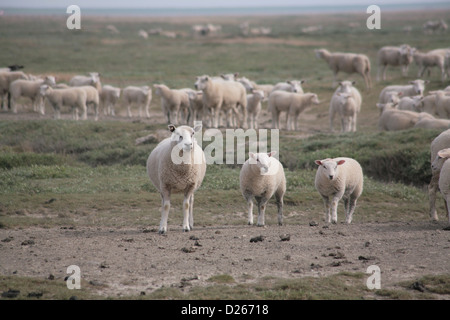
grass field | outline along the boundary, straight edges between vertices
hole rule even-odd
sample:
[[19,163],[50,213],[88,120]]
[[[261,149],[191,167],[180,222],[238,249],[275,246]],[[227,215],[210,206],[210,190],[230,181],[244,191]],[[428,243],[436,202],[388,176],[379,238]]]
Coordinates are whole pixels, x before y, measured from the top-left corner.
[[[388,69],[388,81],[375,83],[377,50],[382,46],[406,43],[422,51],[445,47],[448,42],[448,34],[424,35],[420,28],[427,19],[445,19],[450,13],[445,11],[383,13],[381,30],[369,30],[365,27],[366,13],[333,15],[197,17],[82,17],[82,30],[68,30],[65,26],[66,16],[0,16],[0,67],[15,63],[24,64],[26,73],[55,75],[58,82],[68,82],[71,76],[96,71],[102,74],[102,83],[120,86],[164,83],[173,88],[193,87],[197,75],[237,72],[259,83],[274,83],[291,79],[305,79],[304,91],[317,93],[323,103],[300,116],[300,132],[280,132],[280,160],[287,169],[286,223],[302,225],[323,218],[323,203],[314,187],[315,159],[342,156],[354,157],[363,165],[365,176],[365,187],[354,218],[354,223],[398,221],[429,221],[427,187],[431,175],[429,153],[429,144],[440,131],[432,130],[410,130],[399,132],[377,132],[378,111],[375,105],[380,91],[385,85],[403,83],[416,78],[417,70],[415,64],[410,67],[408,79],[402,78],[399,69]],[[122,105],[119,118],[104,117],[97,121],[52,120],[52,110],[47,105],[47,116],[39,117],[29,109],[21,108],[15,117],[6,111],[0,112],[0,227],[4,229],[39,227],[158,227],[160,198],[146,174],[145,162],[155,143],[135,145],[136,138],[166,130],[158,98],[155,94],[151,104],[153,119],[126,119]],[[367,54],[372,62],[373,90],[365,91],[363,80],[357,75],[340,75],[341,79],[352,79],[363,94],[362,111],[358,118],[358,134],[330,134],[328,128],[328,103],[334,90],[331,86],[332,74],[324,62],[315,57],[313,50],[322,47],[334,51],[349,51]],[[246,224],[245,204],[239,190],[239,165],[210,165],[202,187],[196,194],[196,223],[206,226]],[[286,284],[266,279],[250,289],[240,286],[204,290],[197,288],[190,293],[192,299],[219,299],[240,298],[240,290],[254,292],[254,297],[270,299],[343,298],[329,289],[337,283],[352,282],[359,274],[340,274],[313,284],[313,288],[300,289],[305,283],[296,282],[289,284],[292,295],[286,294]],[[244,21],[273,28],[273,34],[265,37],[242,37],[237,26]],[[192,24],[209,22],[222,25],[222,31],[217,37],[195,37],[191,31]],[[136,36],[139,29],[149,30],[158,27],[180,33],[176,40],[151,35],[145,40]],[[181,222],[181,195],[173,196],[170,222]],[[433,69],[427,91],[447,86]],[[19,280],[18,286],[27,286],[27,279],[14,279],[4,276],[0,281],[6,287]],[[304,34],[300,28],[322,24],[323,29],[313,34]],[[179,293],[160,291],[153,298],[180,298]],[[407,294],[383,292],[386,298],[415,298]],[[359,297],[361,288],[356,285],[346,298]],[[111,35],[105,27],[111,23],[121,32]],[[269,214],[265,217],[269,224],[275,224],[276,215]],[[438,210],[443,220],[444,204],[439,198]],[[414,30],[406,34],[402,28],[408,25]],[[68,298],[63,294],[56,294],[52,298]],[[270,127],[267,112],[264,125]],[[273,211],[275,206],[272,202],[267,210]],[[350,28],[349,23],[358,24],[357,28]]]

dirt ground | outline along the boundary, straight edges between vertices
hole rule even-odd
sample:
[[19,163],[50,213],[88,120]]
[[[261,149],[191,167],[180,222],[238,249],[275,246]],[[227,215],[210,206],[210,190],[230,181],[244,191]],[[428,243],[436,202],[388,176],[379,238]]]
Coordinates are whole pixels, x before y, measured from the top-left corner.
[[51,275],[61,280],[68,275],[67,266],[74,265],[80,266],[82,284],[89,283],[98,289],[99,294],[112,296],[137,295],[144,291],[148,293],[164,286],[185,287],[211,284],[206,280],[214,275],[226,274],[231,276],[239,283],[248,283],[266,276],[288,278],[296,278],[308,276],[319,277],[345,271],[366,273],[368,266],[377,265],[381,271],[381,289],[393,288],[400,281],[412,279],[425,275],[450,273],[450,231],[443,230],[446,222],[399,222],[327,225],[321,222],[316,225],[295,225],[258,227],[254,226],[198,226],[190,232],[184,233],[179,225],[169,225],[168,235],[158,235],[157,226],[146,229],[118,228],[32,228],[12,230],[0,229],[1,274],[45,278]]

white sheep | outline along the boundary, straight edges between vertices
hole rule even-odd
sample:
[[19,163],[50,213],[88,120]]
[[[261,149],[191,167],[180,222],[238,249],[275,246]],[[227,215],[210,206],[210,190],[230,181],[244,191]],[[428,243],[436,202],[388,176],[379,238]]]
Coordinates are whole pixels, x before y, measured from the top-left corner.
[[371,66],[369,58],[365,55],[361,54],[336,52],[332,53],[325,49],[319,49],[314,51],[317,58],[325,60],[332,71],[333,71],[334,79],[333,86],[337,80],[337,74],[342,71],[349,74],[356,73],[360,74],[364,79],[367,90],[371,88],[371,79],[370,74]]
[[71,107],[72,111],[73,118],[78,121],[78,110],[81,111],[83,120],[87,120],[87,109],[86,105],[87,97],[86,91],[78,87],[72,87],[65,89],[54,89],[48,85],[42,85],[40,88],[40,94],[47,99],[54,110],[54,115],[55,119],[60,119],[60,111],[63,106],[67,106]]
[[257,226],[265,226],[265,209],[270,198],[275,195],[276,202],[278,210],[278,224],[283,225],[283,200],[286,189],[286,180],[282,164],[274,157],[276,150],[269,153],[249,153],[249,159],[243,165],[240,172],[240,189],[243,196],[247,202],[248,212],[248,224],[253,225],[253,199],[257,201],[258,212]]
[[112,85],[104,85],[102,88],[100,95],[100,102],[104,111],[104,114],[107,115],[115,116],[115,107],[120,98],[121,88],[110,86]]
[[145,108],[146,118],[150,118],[149,110],[152,97],[152,92],[150,87],[148,86],[136,87],[138,86],[128,86],[122,90],[122,96],[125,103],[127,107],[127,115],[130,119],[132,117],[131,108],[134,104],[138,106],[139,113],[139,117],[143,117],[142,108]]
[[351,158],[340,157],[332,159],[316,160],[315,162],[318,166],[315,178],[315,187],[323,199],[325,207],[325,221],[328,223],[337,223],[337,212],[338,202],[343,198],[346,216],[345,222],[350,225],[356,206],[357,199],[362,195],[364,181],[362,167],[357,161]]
[[183,110],[188,111],[190,106],[189,96],[187,90],[177,89],[171,89],[163,84],[154,84],[153,86],[155,89],[155,94],[161,97],[161,106],[169,124],[172,123],[178,124],[180,120],[180,112]]
[[450,128],[450,120],[448,119],[425,118],[421,118],[414,126],[414,128],[435,129],[441,129],[445,130]]
[[89,76],[79,75],[74,76],[70,79],[69,84],[71,86],[87,86],[89,85],[97,88],[99,92],[101,88],[100,75],[98,72],[91,72],[90,71]]
[[392,85],[384,87],[381,92],[379,98],[379,103],[383,104],[388,102],[390,97],[388,95],[389,91],[401,92],[403,97],[408,96],[423,95],[425,90],[425,86],[430,81],[426,80],[417,79],[413,81],[410,81],[408,85]]
[[[246,89],[241,83],[234,81],[221,81],[213,80],[209,75],[204,75],[196,78],[195,86],[196,90],[203,90],[203,101],[205,110],[212,115],[212,126],[217,129],[219,125],[219,117],[221,110],[227,114],[227,125],[231,127],[232,121],[232,112],[239,119],[240,125],[244,130],[247,126],[247,104]],[[240,120],[240,112],[242,112],[243,117]],[[239,107],[241,111],[238,110]]]
[[316,105],[320,103],[316,94],[312,93],[305,93],[305,94],[282,91],[273,91],[269,97],[269,105],[268,109],[272,112],[272,129],[280,129],[280,112],[286,112],[286,130],[293,130],[295,124],[295,130],[298,130],[298,123],[297,119],[300,113],[304,111],[308,107],[314,104]]
[[189,100],[190,104],[191,124],[192,124],[196,121],[202,121],[203,117],[204,110],[203,101],[203,92],[199,90],[200,91],[190,90],[192,91],[188,91]]
[[433,118],[433,116],[429,114],[424,112],[420,113],[406,110],[399,110],[391,103],[382,104],[378,103],[377,106],[380,110],[381,114],[378,121],[378,130],[393,131],[403,130],[411,128],[420,120],[426,118]]
[[[429,212],[431,219],[437,221],[438,217],[436,207],[436,194],[439,187],[439,182],[440,170],[436,169],[437,170],[432,170],[432,176],[430,182],[428,186],[429,206]],[[430,148],[430,153],[431,155],[430,162],[433,163],[439,151],[446,148],[450,148],[450,129],[447,129],[439,134],[431,143]]]
[[402,70],[402,74],[405,78],[407,75],[409,66],[413,60],[413,55],[414,49],[407,45],[408,44],[404,44],[398,47],[394,46],[387,46],[383,47],[378,51],[377,56],[378,67],[377,74],[377,81],[380,81],[382,74],[382,80],[386,80],[386,70],[387,66],[393,66],[395,67],[400,66]]
[[397,109],[400,110],[405,110],[414,111],[418,112],[420,109],[419,104],[420,106],[420,101],[422,100],[423,96],[422,96],[416,95],[418,96],[406,97],[402,97],[398,102]]
[[249,128],[254,129],[258,129],[258,122],[259,114],[261,110],[261,103],[264,99],[265,98],[265,94],[263,90],[253,90],[252,89],[251,94],[247,94],[247,110],[248,116]]
[[335,91],[330,102],[329,115],[330,129],[333,133],[333,123],[335,114],[339,114],[341,118],[342,132],[347,132],[347,130],[351,131],[356,130],[357,113],[359,113],[361,108],[362,98],[360,93],[357,88],[354,87],[355,81],[340,81],[338,87]]
[[10,86],[9,91],[11,95],[11,99],[12,109],[13,113],[17,113],[17,100],[21,97],[26,97],[31,99],[34,111],[39,111],[39,113],[43,115],[45,114],[45,110],[42,97],[40,93],[40,89],[41,85],[46,84],[50,86],[56,85],[55,78],[54,76],[45,76],[44,79],[33,80],[29,80],[19,79],[11,82]]
[[427,21],[427,22],[423,24],[424,33],[429,34],[433,33],[439,30],[446,31],[448,27],[444,20],[440,19],[439,21]]
[[424,53],[416,51],[413,56],[414,60],[416,64],[419,69],[418,73],[418,77],[422,77],[424,73],[428,70],[428,75],[430,71],[429,68],[436,67],[440,70],[441,76],[441,81],[444,81],[446,73],[445,70],[445,56],[435,53]]
[[258,84],[255,82],[250,80],[245,77],[240,77],[235,80],[243,84],[247,91],[250,92],[253,90],[260,90],[264,91],[264,95],[265,95],[264,101],[266,101],[273,90],[275,86],[271,84]]
[[450,148],[446,148],[437,152],[436,157],[432,163],[431,168],[432,166],[432,171],[439,171],[439,179],[438,183],[439,189],[443,196],[445,201],[445,206],[447,213],[448,221],[450,224],[450,161],[446,161],[450,158]]
[[6,109],[6,104],[4,103],[5,97],[6,95],[8,100],[7,108],[11,110],[11,102],[10,100],[11,96],[9,91],[10,85],[13,81],[20,79],[28,80],[29,78],[30,77],[23,72],[21,71],[7,71],[10,69],[0,72],[0,88],[1,104],[2,108]]
[[304,93],[304,91],[301,85],[306,81],[304,80],[291,80],[284,82],[280,82],[273,86],[272,91],[270,92],[279,91],[284,91],[298,93]]
[[146,166],[148,175],[153,184],[160,193],[162,199],[161,220],[159,229],[159,233],[163,234],[167,232],[167,222],[170,209],[170,198],[172,193],[184,193],[184,199],[182,208],[183,216],[183,231],[190,231],[194,226],[193,216],[194,193],[200,186],[204,178],[206,170],[206,159],[203,150],[197,143],[194,137],[195,132],[201,131],[201,125],[198,125],[193,128],[188,126],[175,127],[174,125],[168,125],[172,136],[162,141],[153,149],[148,158]]
[[433,94],[434,94],[436,98],[435,97],[436,107],[436,111],[440,118],[449,119],[450,119],[450,96],[447,96],[445,91],[441,90],[436,90],[438,91],[431,91],[428,93]]

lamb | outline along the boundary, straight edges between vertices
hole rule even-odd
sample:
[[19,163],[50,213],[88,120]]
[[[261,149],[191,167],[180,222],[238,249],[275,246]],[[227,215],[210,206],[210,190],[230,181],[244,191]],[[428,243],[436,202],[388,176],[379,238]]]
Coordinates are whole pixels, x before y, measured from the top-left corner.
[[264,91],[265,99],[265,101],[273,90],[275,86],[271,84],[258,84],[255,82],[250,80],[245,77],[241,77],[234,80],[243,84],[247,91],[250,92],[253,90],[260,90]]
[[409,66],[413,60],[413,53],[415,49],[411,48],[408,44],[404,44],[398,47],[390,46],[383,47],[378,51],[377,58],[378,65],[377,76],[377,81],[380,81],[381,75],[382,73],[382,81],[386,80],[386,70],[387,66],[400,66],[402,70],[402,74],[405,78],[407,75]]
[[[241,83],[234,81],[218,81],[211,79],[211,77],[207,75],[197,77],[195,84],[195,90],[203,90],[203,101],[205,110],[211,113],[214,128],[218,128],[219,122],[219,115],[222,110],[228,115],[227,120],[227,125],[231,126],[231,112],[233,112],[240,121],[240,125],[246,130],[247,122],[247,104],[246,89]],[[238,107],[241,108],[243,115],[243,119],[239,119],[239,114]]]
[[420,102],[423,97],[419,95],[415,96],[409,97],[402,97],[398,102],[397,109],[400,110],[406,110],[419,112],[419,108]]
[[[438,217],[435,203],[436,201],[436,194],[439,187],[440,171],[437,167],[435,170],[432,170],[432,176],[430,182],[428,186],[428,191],[430,211],[429,211],[431,219],[437,221]],[[430,151],[431,156],[430,161],[432,164],[436,158],[439,151],[446,148],[450,148],[450,128],[441,133],[431,142]]]
[[28,80],[30,78],[26,74],[21,71],[2,71],[4,72],[0,72],[0,93],[2,102],[1,103],[2,108],[6,108],[4,101],[5,99],[5,95],[7,95],[8,103],[8,109],[11,109],[11,96],[9,91],[10,85],[13,81],[20,79]]
[[434,117],[429,114],[424,112],[420,113],[406,110],[399,110],[391,103],[382,104],[378,103],[377,106],[381,110],[381,114],[379,118],[378,125],[378,130],[394,131],[403,130],[411,128],[420,120],[426,118],[432,119]]
[[304,93],[303,89],[301,85],[306,81],[304,80],[291,80],[284,82],[280,82],[278,83],[273,87],[271,92],[278,91],[283,91],[299,93]]
[[425,85],[429,83],[428,79],[426,81],[418,79],[413,81],[410,81],[408,85],[392,85],[384,87],[382,90],[379,97],[379,103],[387,103],[389,99],[388,92],[393,91],[398,92],[402,92],[402,97],[408,96],[412,96],[419,95],[423,96],[425,89]]
[[[188,126],[175,127],[171,123],[168,127],[172,137],[167,138],[162,141],[153,149],[148,158],[146,166],[148,175],[151,181],[161,195],[162,201],[161,218],[159,230],[160,235],[167,233],[167,222],[170,209],[170,198],[172,193],[184,193],[183,210],[183,231],[188,231],[192,230],[194,224],[193,217],[194,193],[200,187],[206,172],[206,159],[203,150],[197,143],[194,137],[195,132],[201,131],[201,125],[198,125],[193,128]],[[181,150],[183,156],[179,156]]]
[[179,122],[179,114],[181,110],[189,110],[190,104],[188,93],[184,90],[172,89],[163,84],[154,84],[155,94],[161,97],[161,106],[164,114],[166,115],[168,123],[175,123],[177,126]]
[[450,158],[450,148],[446,148],[437,152],[437,154],[431,166],[433,171],[439,171],[439,179],[438,183],[439,189],[443,196],[445,201],[445,206],[447,213],[448,221],[450,224],[450,161],[446,161]]
[[204,110],[203,101],[203,93],[204,92],[200,91],[190,90],[192,91],[188,91],[188,95],[190,104],[190,112],[192,121],[192,125],[195,121],[202,121],[203,115],[203,108]]
[[82,119],[85,120],[87,119],[87,109],[86,105],[87,97],[86,91],[79,87],[73,87],[65,89],[54,89],[48,85],[43,84],[40,88],[40,94],[48,100],[54,110],[54,115],[55,119],[60,119],[60,110],[62,106],[67,106],[71,107],[74,120],[78,120],[78,115],[77,111],[80,110],[82,111]]
[[364,181],[362,167],[357,161],[351,158],[340,157],[332,159],[316,160],[315,162],[318,166],[315,178],[315,187],[323,199],[325,207],[325,222],[337,224],[337,212],[338,202],[343,198],[346,216],[345,222],[350,225],[356,207],[357,199],[362,195]]
[[367,90],[371,88],[371,79],[370,74],[371,66],[369,58],[365,55],[361,54],[347,53],[342,53],[338,52],[332,53],[325,49],[319,49],[314,51],[317,58],[325,60],[333,72],[334,78],[333,84],[336,83],[337,74],[341,71],[349,74],[356,73],[360,74],[364,79]]
[[50,86],[56,86],[55,77],[46,75],[44,79],[34,80],[28,80],[20,79],[13,81],[10,85],[9,92],[11,93],[11,97],[12,109],[13,113],[17,113],[17,107],[16,103],[18,98],[25,97],[31,99],[34,111],[39,111],[43,115],[45,114],[45,110],[41,95],[40,94],[40,89],[41,85],[46,84]]
[[338,87],[331,98],[329,112],[330,129],[333,133],[333,124],[334,118],[336,113],[341,116],[342,132],[344,132],[356,130],[356,121],[357,113],[360,111],[362,100],[360,92],[353,86],[356,82],[346,81],[340,81]]
[[142,108],[145,108],[146,117],[150,119],[149,109],[152,97],[152,92],[150,87],[148,86],[136,87],[138,86],[128,86],[122,90],[122,95],[125,103],[127,107],[127,115],[130,119],[132,117],[131,108],[132,104],[137,104],[139,109],[139,117],[143,117],[142,112]]
[[428,68],[435,67],[439,68],[441,75],[441,81],[444,81],[446,73],[445,70],[445,56],[435,53],[424,53],[416,51],[413,56],[415,62],[419,69],[418,77],[422,77],[424,73]]
[[247,202],[248,208],[248,224],[253,225],[253,197],[256,201],[258,206],[258,213],[257,226],[265,226],[265,209],[270,198],[275,195],[276,202],[278,210],[278,224],[283,225],[283,200],[286,189],[286,180],[283,165],[274,157],[276,150],[269,153],[249,153],[249,159],[243,165],[240,172],[240,189],[243,196]]
[[258,129],[258,120],[259,114],[261,110],[261,101],[263,101],[265,97],[265,94],[263,90],[253,90],[250,92],[252,93],[247,95],[247,110],[248,116],[249,128],[254,129]]
[[450,120],[446,119],[427,118],[423,118],[417,122],[414,126],[414,128],[437,129],[449,129],[450,127]]
[[91,72],[90,71],[89,76],[77,75],[71,78],[69,82],[70,87],[71,86],[86,86],[90,85],[96,87],[99,92],[101,88],[100,78],[100,74],[96,72]]
[[280,112],[286,112],[286,130],[293,130],[294,125],[295,123],[295,130],[298,130],[298,123],[297,119],[299,114],[312,104],[316,105],[320,103],[316,94],[312,93],[307,93],[305,94],[281,91],[273,91],[269,97],[269,109],[272,113],[272,129],[280,129]]
[[447,96],[445,91],[441,90],[436,90],[438,91],[431,91],[428,93],[433,94],[436,96],[436,111],[440,118],[449,119],[450,119],[450,96]]
[[115,106],[119,100],[120,99],[120,95],[121,89],[110,85],[104,85],[100,93],[100,102],[103,108],[105,116],[106,115],[110,115],[115,116]]

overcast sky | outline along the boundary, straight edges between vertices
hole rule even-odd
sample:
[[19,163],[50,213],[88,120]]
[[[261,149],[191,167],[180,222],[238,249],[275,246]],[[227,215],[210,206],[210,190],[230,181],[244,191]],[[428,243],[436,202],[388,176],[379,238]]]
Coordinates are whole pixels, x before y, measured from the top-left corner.
[[[38,8],[61,7],[67,7],[70,5],[75,4],[81,7],[96,8],[106,7],[109,8],[128,8],[139,7],[158,8],[178,7],[182,8],[195,7],[250,7],[279,6],[297,6],[340,5],[356,5],[367,6],[373,4],[378,5],[400,3],[422,3],[426,4],[428,0],[312,0],[244,0],[224,0],[216,1],[212,0],[208,1],[202,0],[124,0],[117,1],[105,0],[12,0],[0,0],[0,7],[23,7]],[[445,2],[442,0],[433,0],[433,2]]]

